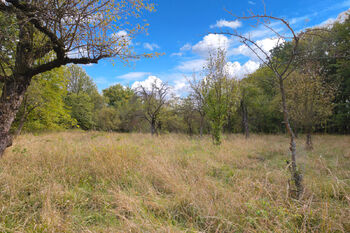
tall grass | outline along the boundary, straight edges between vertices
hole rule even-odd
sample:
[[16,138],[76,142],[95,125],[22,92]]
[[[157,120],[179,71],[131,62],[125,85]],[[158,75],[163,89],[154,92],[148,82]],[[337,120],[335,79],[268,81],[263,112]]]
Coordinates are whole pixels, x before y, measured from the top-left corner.
[[311,152],[303,150],[304,139],[299,139],[298,161],[304,175],[305,193],[300,201],[288,198],[287,187],[289,174],[285,164],[288,157],[288,138],[283,136],[253,135],[248,141],[239,135],[227,135],[220,147],[214,146],[208,136],[201,139],[172,134],[156,137],[143,134],[126,134],[91,132],[62,132],[37,135],[21,135],[0,161],[0,232],[350,232],[350,136],[315,136],[314,141],[315,150]]

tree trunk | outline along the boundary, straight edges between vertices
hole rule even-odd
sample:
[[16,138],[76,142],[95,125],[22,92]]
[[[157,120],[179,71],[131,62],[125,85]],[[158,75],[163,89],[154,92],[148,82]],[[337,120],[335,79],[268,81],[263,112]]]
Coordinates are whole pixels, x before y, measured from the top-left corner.
[[200,117],[200,137],[204,136],[203,135],[203,129],[204,121],[204,117],[202,114]]
[[248,139],[249,137],[249,131],[248,116],[247,107],[244,102],[245,101],[241,100],[241,105],[242,115],[242,119],[243,129],[245,134],[245,138]]
[[156,132],[156,122],[153,118],[151,121],[151,135],[154,135]]
[[23,128],[23,127],[28,115],[27,114],[23,114],[21,117],[18,127],[16,130],[15,134],[14,132],[14,137],[15,137],[19,136]]
[[6,148],[12,145],[12,136],[10,133],[11,126],[15,118],[19,108],[21,104],[25,93],[30,83],[31,78],[20,76],[13,76],[12,79],[5,82],[4,85],[0,101],[0,157],[2,156]]
[[311,128],[308,128],[306,138],[306,150],[312,150],[313,148],[312,140],[311,131],[312,131]]
[[296,148],[295,135],[292,128],[290,124],[288,111],[287,109],[285,92],[283,78],[279,76],[278,76],[281,95],[282,101],[283,114],[285,127],[290,136],[290,142],[291,160],[290,167],[289,167],[291,174],[296,190],[291,190],[289,191],[293,191],[295,198],[299,199],[303,191],[302,179],[302,175],[299,172],[297,168],[296,159]]

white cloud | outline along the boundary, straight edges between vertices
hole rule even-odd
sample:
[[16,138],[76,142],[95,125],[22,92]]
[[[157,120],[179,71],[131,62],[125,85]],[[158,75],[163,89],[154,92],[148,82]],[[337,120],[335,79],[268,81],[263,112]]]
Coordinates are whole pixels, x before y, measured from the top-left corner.
[[187,43],[179,49],[181,50],[179,51],[187,51],[191,49],[192,47],[193,46],[189,43]]
[[133,80],[142,78],[148,75],[150,75],[150,73],[148,72],[131,72],[129,73],[115,77],[118,79],[129,80]]
[[146,49],[153,51],[155,49],[159,49],[160,48],[157,44],[153,43],[149,43],[147,42],[143,44],[143,47]]
[[212,28],[219,27],[217,28],[227,27],[233,29],[235,29],[242,26],[242,23],[241,22],[237,20],[233,21],[229,21],[221,19],[222,20],[217,21],[215,25],[211,25],[210,28]]
[[227,64],[225,66],[226,71],[231,77],[240,79],[244,78],[247,74],[253,73],[255,71],[259,68],[259,63],[251,60],[249,60],[243,65],[236,61],[234,62],[227,62]]
[[221,48],[227,50],[230,46],[231,40],[227,37],[225,35],[217,34],[208,34],[199,42],[192,47],[192,51],[202,56],[207,57],[210,52],[215,51],[219,48]]
[[[334,24],[338,22],[339,23],[344,23],[346,19],[350,17],[350,9],[347,9],[349,10],[340,13],[337,17],[338,18],[330,18],[326,20],[320,24],[315,27],[324,28],[331,28],[333,25]],[[350,0],[349,1],[350,3]]]
[[176,80],[174,81],[173,90],[176,96],[182,96],[186,94],[187,92],[188,94],[189,89],[189,85],[187,80],[185,79],[187,78],[181,78],[183,79]]
[[265,56],[264,51],[268,56],[270,54],[270,50],[271,50],[276,46],[283,43],[284,41],[285,40],[280,40],[277,38],[268,38],[261,40],[257,40],[256,43],[264,52],[261,51],[252,45],[253,50],[254,48],[255,53],[248,47],[246,45],[242,45],[237,48],[232,49],[230,52],[233,55],[243,55],[248,57],[252,60],[257,62],[261,62],[260,58],[265,60],[266,58],[266,54]]
[[257,4],[256,3],[252,1],[248,1],[249,4],[253,5]]
[[184,54],[180,52],[177,53],[173,53],[169,56],[182,56]]
[[149,77],[146,80],[142,81],[137,81],[132,84],[131,88],[135,90],[141,87],[141,86],[147,90],[151,90],[152,89],[152,85],[160,86],[163,83],[162,80],[155,76],[147,76]]
[[127,46],[132,45],[132,40],[127,31],[123,30],[121,30],[117,32],[112,34],[111,38],[115,40],[116,44],[116,48],[118,48],[120,46]]
[[175,68],[183,72],[196,72],[202,70],[204,65],[206,61],[205,59],[193,59],[195,60],[184,61],[186,62],[182,62]]

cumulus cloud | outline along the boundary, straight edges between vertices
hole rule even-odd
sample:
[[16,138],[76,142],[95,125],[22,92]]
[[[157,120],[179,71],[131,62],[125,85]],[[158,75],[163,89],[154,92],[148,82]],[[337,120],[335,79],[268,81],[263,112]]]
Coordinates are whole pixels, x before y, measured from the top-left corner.
[[142,78],[148,75],[150,75],[150,73],[148,72],[131,72],[129,73],[115,77],[118,79],[129,80],[133,80]]
[[250,60],[243,65],[236,61],[234,62],[227,62],[227,63],[224,68],[225,68],[226,71],[231,77],[240,79],[244,78],[247,74],[253,73],[255,71],[259,68],[259,63],[251,60]]
[[144,48],[149,50],[152,51],[156,49],[157,49],[161,48],[155,43],[149,43],[147,42],[143,44],[143,46]]
[[256,3],[252,1],[248,1],[249,4],[253,5],[257,4]]
[[227,27],[233,29],[235,29],[242,26],[242,23],[241,22],[237,20],[233,21],[229,21],[221,19],[222,20],[218,20],[215,25],[211,25],[210,28],[212,28],[219,27],[217,28]]
[[135,90],[141,87],[141,86],[147,90],[151,90],[152,89],[152,85],[155,84],[155,85],[161,87],[159,86],[163,83],[162,80],[155,76],[148,76],[148,77],[146,80],[142,81],[137,81],[132,84],[131,88]]
[[227,50],[230,46],[231,41],[227,36],[219,34],[208,34],[199,42],[192,47],[192,51],[195,53],[205,57],[212,51],[216,51],[219,47],[220,48]]
[[256,43],[264,52],[261,51],[252,45],[253,50],[254,48],[255,53],[248,47],[246,45],[242,45],[230,51],[231,55],[243,55],[248,57],[252,60],[258,62],[262,61],[258,58],[260,57],[262,59],[266,59],[266,54],[265,56],[264,51],[268,56],[270,54],[270,50],[271,50],[276,46],[283,43],[284,41],[277,38],[268,38],[261,40],[257,40]]
[[187,78],[184,78],[176,80],[175,79],[173,87],[173,91],[176,96],[182,96],[186,94],[187,92],[188,94],[189,89],[189,85],[186,79]]
[[186,62],[182,62],[175,68],[183,72],[196,72],[202,70],[204,65],[206,61],[205,59],[193,59],[195,60],[184,61]]

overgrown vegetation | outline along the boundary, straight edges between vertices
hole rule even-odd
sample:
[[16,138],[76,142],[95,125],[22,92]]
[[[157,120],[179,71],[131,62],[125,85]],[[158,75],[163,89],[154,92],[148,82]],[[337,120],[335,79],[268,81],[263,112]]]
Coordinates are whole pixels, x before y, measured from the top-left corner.
[[251,135],[247,141],[243,135],[225,135],[220,147],[214,146],[210,137],[194,138],[173,134],[153,137],[149,134],[128,134],[74,131],[39,135],[27,134],[18,137],[16,142],[0,161],[0,232],[200,232],[350,232],[350,189],[349,175],[350,173],[350,136],[314,136],[314,151],[300,149],[298,153],[304,176],[305,192],[299,201],[288,198],[286,179],[289,175],[286,165],[288,138],[284,136],[262,135]]

